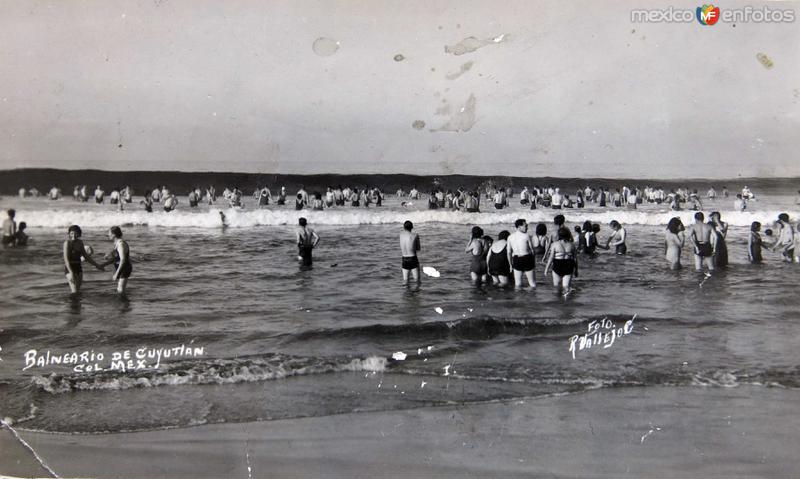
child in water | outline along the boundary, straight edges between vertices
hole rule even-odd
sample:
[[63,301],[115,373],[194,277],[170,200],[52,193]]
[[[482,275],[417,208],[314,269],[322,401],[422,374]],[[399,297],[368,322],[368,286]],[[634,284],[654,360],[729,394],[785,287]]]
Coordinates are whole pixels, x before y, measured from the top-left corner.
[[27,226],[26,222],[19,222],[18,229],[15,236],[15,246],[27,246],[29,237],[25,232],[24,232]]

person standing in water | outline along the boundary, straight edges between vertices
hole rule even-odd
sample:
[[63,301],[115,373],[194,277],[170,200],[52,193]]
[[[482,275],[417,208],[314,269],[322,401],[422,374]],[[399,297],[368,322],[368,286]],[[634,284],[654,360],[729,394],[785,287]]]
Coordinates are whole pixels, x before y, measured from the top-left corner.
[[794,234],[788,213],[780,213],[775,226],[780,228],[778,238],[772,249],[774,251],[780,250],[783,261],[791,263],[793,260],[795,251],[794,248]]
[[685,241],[684,231],[685,229],[681,221],[678,217],[672,217],[668,223],[665,235],[665,252],[667,261],[670,263],[670,269],[675,270],[680,269],[682,266],[680,261],[682,249]]
[[511,267],[508,259],[507,248],[507,240],[511,234],[508,231],[504,230],[498,234],[498,241],[494,242],[489,249],[487,256],[487,264],[489,273],[492,277],[493,281],[503,287],[509,285],[509,276],[511,273]]
[[760,235],[761,223],[756,221],[751,224],[748,240],[748,258],[751,263],[756,264],[762,263],[763,259],[762,254],[762,248],[763,242]]
[[25,231],[27,227],[26,221],[25,223],[24,221],[19,223],[18,229],[15,236],[15,246],[27,246],[29,238]]
[[534,257],[538,256],[541,257],[541,263],[544,264],[546,260],[546,254],[550,244],[550,239],[547,234],[547,228],[545,224],[539,223],[536,227],[535,234],[532,238],[532,244],[534,248]]
[[420,283],[419,266],[417,252],[421,250],[420,240],[418,235],[412,232],[413,226],[413,222],[406,220],[403,225],[404,230],[400,234],[400,243],[402,259],[402,268],[403,284],[407,284],[410,272],[415,283]]
[[609,249],[613,246],[617,255],[624,255],[627,253],[626,238],[626,231],[617,220],[611,220],[610,225],[613,234],[607,240],[605,249]]
[[120,226],[112,226],[108,232],[108,238],[114,242],[114,250],[107,256],[108,260],[100,266],[114,264],[115,270],[111,280],[117,281],[117,291],[120,295],[124,295],[126,286],[129,278],[132,272],[132,263],[131,263],[129,246],[126,241],[122,239],[123,234]]
[[714,257],[714,264],[716,268],[725,268],[728,264],[728,252],[725,240],[728,229],[728,224],[722,221],[720,213],[715,211],[710,214],[710,219],[709,223],[713,229],[713,234],[716,235],[716,244]]
[[516,231],[508,237],[508,241],[507,254],[509,262],[512,266],[515,280],[515,289],[521,289],[523,275],[527,278],[530,289],[532,290],[536,288],[535,274],[534,269],[535,264],[534,251],[530,236],[527,233],[527,222],[523,219],[517,219],[515,223]]
[[553,285],[566,295],[572,292],[571,283],[573,276],[578,277],[578,266],[577,253],[575,245],[570,239],[569,231],[566,229],[559,229],[556,243],[552,244],[544,272],[545,276],[552,266]]
[[484,231],[478,226],[474,226],[471,231],[471,239],[465,249],[465,253],[471,253],[470,272],[472,280],[476,285],[487,281],[487,273],[486,254],[487,246],[483,238]]
[[16,214],[14,209],[8,209],[7,212],[7,218],[3,220],[2,227],[3,231],[2,236],[2,244],[5,248],[5,246],[14,246],[17,230],[17,225],[14,219]]
[[68,229],[68,238],[63,244],[63,258],[65,266],[64,271],[72,294],[79,293],[82,284],[83,276],[81,259],[83,258],[98,269],[102,271],[104,267],[92,259],[91,255],[86,249],[81,239],[82,232],[80,227],[76,225],[71,225]]
[[715,270],[714,263],[714,255],[716,252],[716,241],[717,237],[712,226],[704,223],[704,215],[701,211],[694,214],[695,222],[690,229],[690,238],[694,245],[695,270],[699,272],[703,271],[703,265],[706,265],[709,271]]
[[308,267],[312,266],[312,250],[318,243],[320,239],[316,232],[307,226],[307,219],[302,217],[299,220],[299,226],[296,231],[296,238],[299,251],[298,254],[298,260],[302,261],[302,265]]

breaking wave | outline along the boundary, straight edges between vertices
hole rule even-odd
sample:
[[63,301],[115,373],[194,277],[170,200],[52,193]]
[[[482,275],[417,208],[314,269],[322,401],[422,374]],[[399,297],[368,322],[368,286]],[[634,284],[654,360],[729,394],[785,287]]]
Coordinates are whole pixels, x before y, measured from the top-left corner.
[[[221,211],[225,216],[226,225],[233,228],[245,228],[263,226],[295,225],[299,217],[307,217],[310,223],[320,225],[363,225],[402,224],[406,219],[418,224],[434,222],[461,225],[474,225],[513,224],[517,218],[524,218],[531,223],[551,223],[555,214],[564,214],[568,223],[581,223],[588,220],[596,223],[607,224],[613,219],[625,224],[665,226],[671,217],[678,216],[686,224],[692,223],[694,211],[671,212],[663,209],[655,210],[602,210],[589,208],[581,210],[553,210],[549,209],[492,211],[477,213],[438,210],[368,209],[333,209],[322,211],[271,209],[248,210],[232,209],[177,210],[170,212],[157,211],[150,213],[138,210],[134,211],[61,210],[55,209],[18,211],[17,221],[24,221],[34,227],[65,228],[72,224],[78,224],[85,228],[106,228],[116,225],[188,228],[222,228]],[[776,210],[742,212],[722,211],[723,220],[734,226],[748,226],[756,220],[766,225],[774,222],[781,211]],[[793,222],[797,220],[797,213],[790,213]]]

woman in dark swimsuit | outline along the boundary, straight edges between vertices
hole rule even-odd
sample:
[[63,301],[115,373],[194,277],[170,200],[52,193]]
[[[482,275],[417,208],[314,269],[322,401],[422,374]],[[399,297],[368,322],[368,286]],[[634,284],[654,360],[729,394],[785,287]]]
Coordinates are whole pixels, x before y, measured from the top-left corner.
[[752,222],[748,242],[748,256],[751,263],[756,264],[763,262],[762,251],[763,242],[759,233],[761,226],[760,222]]
[[72,294],[78,293],[82,284],[82,267],[81,260],[82,258],[99,269],[103,271],[103,266],[95,262],[87,251],[81,239],[82,232],[79,226],[73,225],[68,228],[68,238],[63,245],[63,257],[65,265],[64,270]]
[[725,241],[729,225],[721,220],[721,216],[719,212],[712,212],[710,215],[710,220],[709,224],[714,228],[714,232],[717,236],[716,247],[714,257],[714,265],[716,268],[725,267],[728,265],[728,253]]
[[578,266],[576,250],[574,243],[569,241],[569,231],[563,227],[558,230],[558,240],[551,245],[550,252],[544,273],[546,275],[551,266],[554,286],[564,292],[565,295],[572,291],[571,285],[572,277],[578,277]]
[[479,284],[487,280],[486,245],[483,239],[484,234],[482,228],[474,226],[471,232],[471,239],[465,249],[465,253],[471,253],[470,270],[470,274],[473,282]]
[[115,270],[111,280],[118,281],[117,290],[120,295],[124,294],[128,279],[132,272],[132,267],[128,243],[122,239],[122,232],[119,226],[113,226],[108,233],[108,238],[114,241],[114,251],[106,257],[110,259],[102,266],[114,263]]
[[503,230],[498,235],[498,241],[494,242],[489,249],[487,257],[487,261],[489,273],[492,277],[495,283],[499,283],[501,287],[508,286],[511,273],[511,267],[508,259],[507,246],[507,240],[510,235],[509,231]]

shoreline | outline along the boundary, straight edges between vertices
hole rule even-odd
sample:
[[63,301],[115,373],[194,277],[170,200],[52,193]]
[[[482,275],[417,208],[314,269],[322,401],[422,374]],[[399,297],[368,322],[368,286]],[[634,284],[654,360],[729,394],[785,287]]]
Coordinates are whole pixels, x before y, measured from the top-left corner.
[[[675,387],[607,388],[575,394],[455,406],[424,407],[410,410],[358,413],[246,423],[217,424],[139,432],[92,435],[70,435],[19,431],[20,436],[62,477],[280,477],[459,477],[653,477],[675,478],[796,477],[795,447],[800,428],[796,412],[800,397],[796,390],[751,386],[732,388]],[[47,477],[31,456],[6,429],[0,435],[0,474]]]

